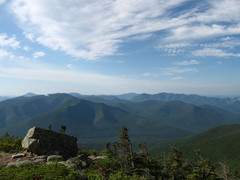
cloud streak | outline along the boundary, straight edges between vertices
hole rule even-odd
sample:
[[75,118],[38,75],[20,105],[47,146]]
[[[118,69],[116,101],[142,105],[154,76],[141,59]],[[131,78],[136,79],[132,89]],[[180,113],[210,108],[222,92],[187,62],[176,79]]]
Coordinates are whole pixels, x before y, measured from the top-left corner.
[[[204,91],[208,94],[215,94],[217,89],[224,91],[230,87],[222,84],[210,84],[188,83],[181,83],[176,81],[181,79],[183,77],[178,76],[171,78],[175,82],[164,81],[155,81],[130,78],[126,78],[117,76],[110,76],[98,74],[88,73],[82,73],[70,70],[52,69],[42,65],[37,64],[33,65],[28,64],[30,65],[23,67],[0,67],[0,78],[14,79],[18,82],[21,82],[18,88],[24,93],[26,92],[25,86],[20,85],[23,82],[34,82],[33,86],[27,88],[28,91],[33,91],[39,93],[54,93],[58,92],[57,87],[63,92],[71,92],[75,91],[87,94],[118,94],[132,92],[140,93],[144,92],[148,93],[169,92],[173,92],[180,93],[178,92],[189,93],[201,93]],[[180,73],[185,72],[190,72],[193,70],[187,69],[183,70],[173,70]],[[41,85],[44,81],[44,89],[41,89]],[[35,89],[36,84],[40,90]]]
[[195,60],[191,60],[187,61],[183,61],[174,63],[176,65],[185,66],[192,65],[196,65],[200,63],[199,61]]
[[230,53],[225,51],[221,49],[211,48],[203,48],[205,49],[196,50],[192,52],[194,56],[210,56],[225,57],[240,57],[240,53]]

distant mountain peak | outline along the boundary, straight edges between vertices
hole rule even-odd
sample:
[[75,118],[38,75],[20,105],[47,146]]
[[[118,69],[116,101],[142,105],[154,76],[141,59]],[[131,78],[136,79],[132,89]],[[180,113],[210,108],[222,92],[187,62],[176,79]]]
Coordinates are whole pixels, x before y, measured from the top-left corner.
[[38,95],[30,92],[27,93],[21,96],[26,97],[31,97],[36,96]]

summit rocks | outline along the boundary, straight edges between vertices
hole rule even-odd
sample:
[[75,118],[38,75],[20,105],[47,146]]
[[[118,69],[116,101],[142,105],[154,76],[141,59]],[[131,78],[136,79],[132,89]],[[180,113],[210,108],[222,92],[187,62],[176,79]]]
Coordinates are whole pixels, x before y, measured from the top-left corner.
[[32,153],[34,153],[38,155],[52,155],[54,154],[63,156],[64,158],[65,159],[76,156],[78,151],[77,143],[77,139],[76,137],[48,130],[36,127],[34,127],[30,129],[25,137],[22,142],[22,147],[28,151]]

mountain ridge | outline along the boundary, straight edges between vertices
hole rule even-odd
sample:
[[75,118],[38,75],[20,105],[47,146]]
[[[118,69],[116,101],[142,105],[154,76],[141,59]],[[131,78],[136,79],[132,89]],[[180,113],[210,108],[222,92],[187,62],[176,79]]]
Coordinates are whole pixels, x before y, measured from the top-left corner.
[[215,163],[219,163],[221,161],[225,162],[231,167],[239,167],[240,156],[238,151],[240,147],[239,139],[240,137],[240,124],[235,124],[231,125],[224,125],[215,127],[194,135],[175,140],[165,143],[161,143],[157,145],[150,150],[154,155],[158,155],[164,152],[169,152],[171,146],[177,146],[183,153],[185,157],[192,159],[198,159],[194,151],[200,149],[200,154],[205,158],[211,159],[210,160]]
[[153,100],[170,101],[177,100],[195,105],[210,105],[215,106],[224,110],[226,110],[230,112],[240,114],[240,102],[238,97],[232,98],[222,98],[212,97],[202,96],[194,94],[187,95],[185,94],[163,93],[153,94],[148,94],[144,93],[136,96],[135,96],[131,99],[130,100],[134,102],[139,102],[149,100]]
[[[68,94],[57,93],[59,94],[42,95],[30,97],[20,97],[0,102],[0,135],[6,132],[17,135],[24,136],[28,129],[35,125],[44,128],[48,128],[51,124],[54,131],[59,131],[60,126],[63,124],[67,126],[67,133],[78,136],[81,141],[102,141],[113,140],[117,138],[119,129],[122,125],[128,126],[131,137],[135,140],[150,142],[164,141],[193,134],[212,127],[224,124],[240,123],[240,118],[236,115],[211,106],[198,106],[178,101],[171,101],[167,102],[163,101],[155,100],[139,102],[135,102],[124,100],[119,101],[112,97],[100,96],[109,102],[107,103],[98,103],[72,96]],[[116,102],[113,104],[112,100]]]

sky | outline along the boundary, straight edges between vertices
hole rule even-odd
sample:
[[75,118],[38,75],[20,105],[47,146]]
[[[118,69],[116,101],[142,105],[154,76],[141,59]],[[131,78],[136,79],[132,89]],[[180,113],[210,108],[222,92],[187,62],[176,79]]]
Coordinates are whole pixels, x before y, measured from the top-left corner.
[[217,95],[240,96],[240,0],[126,0],[30,0],[0,0],[0,95],[21,95],[28,92],[40,94],[77,92],[83,94],[120,94],[132,92],[153,94],[163,92],[208,95],[210,96]]

